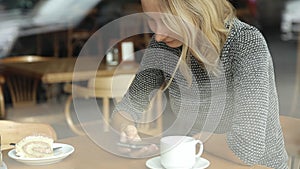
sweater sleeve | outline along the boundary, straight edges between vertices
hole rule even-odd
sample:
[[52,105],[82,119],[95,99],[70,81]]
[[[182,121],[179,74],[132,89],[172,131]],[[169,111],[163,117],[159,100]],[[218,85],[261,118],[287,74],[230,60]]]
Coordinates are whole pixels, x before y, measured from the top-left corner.
[[271,57],[264,38],[258,31],[252,29],[246,30],[241,35],[237,41],[241,43],[235,44],[238,52],[237,56],[233,58],[234,94],[234,114],[231,131],[227,135],[227,141],[230,148],[241,160],[250,165],[257,164],[260,159],[266,150],[266,145],[265,141],[269,101],[269,75],[268,68]]
[[117,104],[114,110],[113,115],[117,112],[122,111],[129,113],[133,118],[136,122],[142,118],[143,114],[147,108],[153,95],[155,91],[161,87],[164,82],[164,73],[162,70],[162,65],[160,61],[160,57],[164,54],[160,52],[156,49],[159,47],[159,44],[153,40],[149,44],[149,49],[146,50],[140,65],[140,68],[128,90],[121,101]]
[[120,103],[118,103],[114,112],[117,111],[123,111],[128,113],[133,117],[135,121],[138,121],[142,116],[145,110],[147,109],[151,99],[152,93],[161,86],[163,82],[162,80],[163,78],[162,74],[159,70],[155,69],[148,69],[138,73],[132,83],[127,92],[123,98]]

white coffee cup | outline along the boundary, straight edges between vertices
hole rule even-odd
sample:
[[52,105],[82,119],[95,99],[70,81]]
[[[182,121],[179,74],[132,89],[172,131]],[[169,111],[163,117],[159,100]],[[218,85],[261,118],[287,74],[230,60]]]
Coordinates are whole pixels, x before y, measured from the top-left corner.
[[[197,160],[195,159],[200,157],[203,151],[203,143],[199,140],[194,139],[193,137],[185,136],[168,136],[161,138],[160,142],[161,164],[164,167],[168,169],[184,169],[188,169],[193,167],[196,161]],[[199,144],[199,149],[197,154],[196,155],[197,150],[196,145]]]

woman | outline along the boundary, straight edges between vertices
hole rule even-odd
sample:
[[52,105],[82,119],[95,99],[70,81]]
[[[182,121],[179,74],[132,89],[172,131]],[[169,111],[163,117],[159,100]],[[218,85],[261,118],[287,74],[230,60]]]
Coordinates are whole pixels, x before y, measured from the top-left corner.
[[[272,60],[265,40],[259,31],[255,28],[240,21],[235,17],[233,8],[227,0],[141,0],[144,11],[149,18],[148,24],[155,34],[146,52],[141,64],[143,68],[137,74],[126,95],[117,107],[113,116],[113,125],[121,131],[121,141],[136,141],[141,140],[133,123],[140,119],[149,102],[149,96],[158,88],[168,92],[172,109],[185,122],[196,118],[192,124],[190,134],[197,138],[201,137],[207,132],[214,132],[205,143],[205,150],[238,163],[248,165],[253,165],[257,164],[280,169],[287,168],[287,156],[279,120],[278,99],[275,84]],[[223,112],[216,117],[217,125],[211,128],[207,128],[207,118],[212,115],[215,110]],[[140,150],[130,153],[136,155],[158,149],[153,145]],[[219,80],[224,77],[223,81],[213,81],[214,77]],[[191,92],[185,92],[192,88],[196,89]],[[211,107],[216,105],[221,107],[215,109]],[[226,85],[223,91],[222,89],[222,85]],[[177,128],[184,127],[186,123]],[[162,15],[156,14],[161,11]],[[186,98],[184,93],[188,93]]]

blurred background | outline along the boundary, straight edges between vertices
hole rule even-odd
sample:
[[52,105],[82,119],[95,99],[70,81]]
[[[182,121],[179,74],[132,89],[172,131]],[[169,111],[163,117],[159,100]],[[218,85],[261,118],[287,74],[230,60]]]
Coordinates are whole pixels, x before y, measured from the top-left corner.
[[[141,7],[138,0],[53,0],[0,0],[0,58],[5,58],[13,56],[30,55],[37,55],[51,57],[76,57],[86,41],[94,32],[109,22],[120,17],[133,13],[141,12]],[[274,63],[280,106],[280,113],[283,114],[300,117],[299,106],[300,52],[299,38],[298,33],[300,30],[300,0],[229,0],[237,10],[236,11],[237,17],[244,21],[256,27],[262,32],[266,39],[270,49]],[[130,39],[134,44],[135,50],[143,49],[147,44],[143,36],[138,35]],[[11,100],[5,83],[3,89],[7,110],[11,107]],[[41,87],[37,98],[39,103],[46,102],[44,91]],[[136,56],[138,62],[142,56]],[[61,89],[59,94],[64,95]],[[118,29],[122,30],[124,28],[120,27]]]

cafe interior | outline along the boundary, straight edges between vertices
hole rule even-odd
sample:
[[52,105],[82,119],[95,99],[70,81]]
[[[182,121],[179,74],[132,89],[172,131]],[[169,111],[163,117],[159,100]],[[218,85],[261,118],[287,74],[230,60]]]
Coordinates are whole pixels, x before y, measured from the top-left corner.
[[[4,0],[0,0],[0,132],[2,156],[0,165],[0,169],[53,168],[99,168],[103,169],[128,168],[155,168],[155,164],[149,163],[148,158],[125,158],[109,151],[106,146],[102,146],[97,140],[105,140],[106,134],[113,130],[109,123],[111,115],[115,105],[125,93],[137,71],[145,50],[153,34],[146,22],[137,15],[143,11],[139,0]],[[266,39],[273,60],[279,103],[280,120],[284,136],[286,149],[289,157],[289,168],[294,169],[300,169],[300,49],[300,11],[300,0],[229,0],[236,9],[236,14],[239,19],[259,29]],[[56,143],[66,143],[62,150],[64,156],[54,159],[30,161],[13,158],[9,154],[14,147],[9,143],[15,143],[28,135],[41,135],[51,136]],[[164,113],[149,124],[145,123],[137,125],[138,131],[146,135],[157,135],[172,125],[175,117],[171,114]],[[203,158],[208,159],[209,165],[202,168],[269,168],[261,165],[249,166],[243,166],[214,155],[207,153],[203,153]],[[102,119],[89,122],[88,116]],[[153,105],[151,112],[158,112]],[[97,130],[102,134],[92,134]],[[130,21],[123,17],[132,17]],[[148,115],[145,119],[152,118]],[[101,113],[95,114],[95,110]],[[157,100],[162,99],[158,96]]]

